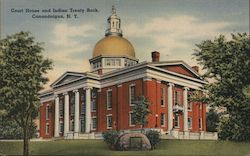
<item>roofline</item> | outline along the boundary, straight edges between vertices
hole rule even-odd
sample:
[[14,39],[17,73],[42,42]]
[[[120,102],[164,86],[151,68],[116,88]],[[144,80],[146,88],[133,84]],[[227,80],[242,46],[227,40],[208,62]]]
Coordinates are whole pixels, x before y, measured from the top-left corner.
[[55,88],[69,84],[74,82],[79,81],[86,78],[90,78],[94,80],[100,80],[100,76],[96,74],[88,72],[86,72],[86,74],[85,72],[83,76],[76,79],[70,80],[72,81],[67,81],[67,82],[62,84],[53,86],[53,88]]
[[84,76],[85,73],[77,72],[67,71],[65,72],[51,84],[50,85],[51,88],[56,82],[58,82],[63,79],[65,75],[69,74],[77,76]]
[[202,76],[189,65],[185,62],[181,60],[176,60],[174,61],[169,61],[155,62],[157,63],[153,62],[148,63],[150,64],[158,66],[171,65],[181,64],[188,68],[192,73],[199,77],[200,77]]
[[[198,82],[203,84],[207,84],[207,82],[203,79],[199,79],[191,77],[177,73],[164,69],[156,66],[159,65],[167,64],[171,63],[176,64],[180,64],[180,63],[190,68],[189,64],[188,66],[184,61],[180,61],[162,62],[158,63],[148,62],[145,61],[132,66],[122,68],[106,73],[102,75],[98,75],[90,72],[80,73],[82,72],[75,72],[67,71],[60,77],[50,85],[52,88],[56,88],[62,86],[78,81],[89,78],[94,80],[98,80],[100,81],[104,79],[108,79],[108,78],[123,74],[140,69],[146,68],[150,68],[159,72],[163,72],[169,74],[182,78],[193,81]],[[78,78],[59,85],[53,86],[55,83],[60,81],[66,74],[81,76],[81,77]],[[52,89],[39,93],[42,94],[49,94],[53,93],[53,89]],[[200,78],[202,77],[200,75],[196,75]]]
[[[142,62],[133,66],[127,67],[125,69],[123,68],[118,69],[105,74],[101,76],[101,79],[105,79],[111,77],[122,74],[132,71],[143,68],[149,67],[155,70],[156,70],[167,73],[173,75],[186,79],[198,82],[205,84],[208,83],[202,79],[193,78],[188,76],[177,73],[164,69],[157,67],[151,65],[151,63],[144,61],[146,62]],[[197,76],[200,77],[202,76]]]

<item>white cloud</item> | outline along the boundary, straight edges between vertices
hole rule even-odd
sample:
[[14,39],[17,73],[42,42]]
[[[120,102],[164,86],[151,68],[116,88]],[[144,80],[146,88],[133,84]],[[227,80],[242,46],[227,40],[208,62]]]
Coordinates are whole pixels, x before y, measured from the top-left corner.
[[69,46],[74,47],[80,43],[79,40],[76,40],[75,37],[87,37],[90,35],[90,31],[93,30],[93,26],[89,24],[84,24],[77,26],[71,26],[66,23],[59,23],[54,26],[53,33],[55,37],[51,41],[54,45],[59,46],[64,46],[62,47]]
[[160,17],[154,18],[148,22],[143,24],[144,23],[130,23],[124,30],[128,36],[131,36],[139,38],[148,38],[152,39],[155,46],[152,48],[157,48],[160,52],[164,52],[166,54],[174,53],[176,49],[180,50],[181,48],[184,52],[188,51],[186,50],[191,51],[195,43],[189,43],[193,40],[200,41],[206,39],[212,38],[220,34],[221,30],[229,25],[229,23],[223,22],[203,22],[199,19],[195,17],[186,15],[180,15],[178,16],[173,16],[170,18],[166,18]]
[[[50,84],[53,82],[65,72],[68,71],[84,72],[89,71],[90,67],[88,59],[84,53],[92,51],[91,45],[83,41],[90,37],[90,31],[94,29],[93,28],[90,24],[84,24],[77,26],[71,26],[65,23],[61,23],[55,25],[53,30],[52,33],[53,34],[51,42],[53,46],[49,48],[47,53],[49,58],[53,60],[54,65],[54,69],[53,70],[48,72],[47,76],[49,77],[49,82],[45,85],[45,89],[48,89]],[[79,55],[79,57],[76,56]]]

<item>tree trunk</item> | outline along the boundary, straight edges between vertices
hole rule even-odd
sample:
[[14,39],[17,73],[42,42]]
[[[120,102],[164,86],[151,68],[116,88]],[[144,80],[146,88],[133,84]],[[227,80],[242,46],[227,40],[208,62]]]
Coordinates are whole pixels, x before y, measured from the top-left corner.
[[28,128],[29,127],[25,126],[23,128],[23,135],[24,133],[23,138],[23,156],[28,156],[29,154],[29,147],[28,138],[29,140]]

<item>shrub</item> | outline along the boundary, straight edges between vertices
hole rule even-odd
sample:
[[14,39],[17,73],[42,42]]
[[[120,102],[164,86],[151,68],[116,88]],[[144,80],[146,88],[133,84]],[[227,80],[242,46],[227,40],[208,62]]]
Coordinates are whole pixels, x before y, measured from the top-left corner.
[[151,144],[152,149],[155,149],[156,145],[160,142],[160,135],[158,131],[151,130],[146,132],[146,136],[147,136]]
[[110,131],[106,131],[102,133],[104,140],[112,149],[114,148],[117,140],[119,136],[119,132],[115,130],[108,130]]

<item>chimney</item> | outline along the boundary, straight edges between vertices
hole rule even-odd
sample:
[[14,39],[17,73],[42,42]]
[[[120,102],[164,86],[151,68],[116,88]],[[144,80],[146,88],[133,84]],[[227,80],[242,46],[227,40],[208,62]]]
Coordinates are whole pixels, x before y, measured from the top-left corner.
[[160,53],[156,51],[155,51],[151,53],[152,61],[153,62],[159,62],[160,58]]
[[191,67],[197,72],[199,72],[199,68],[200,67],[196,66]]

